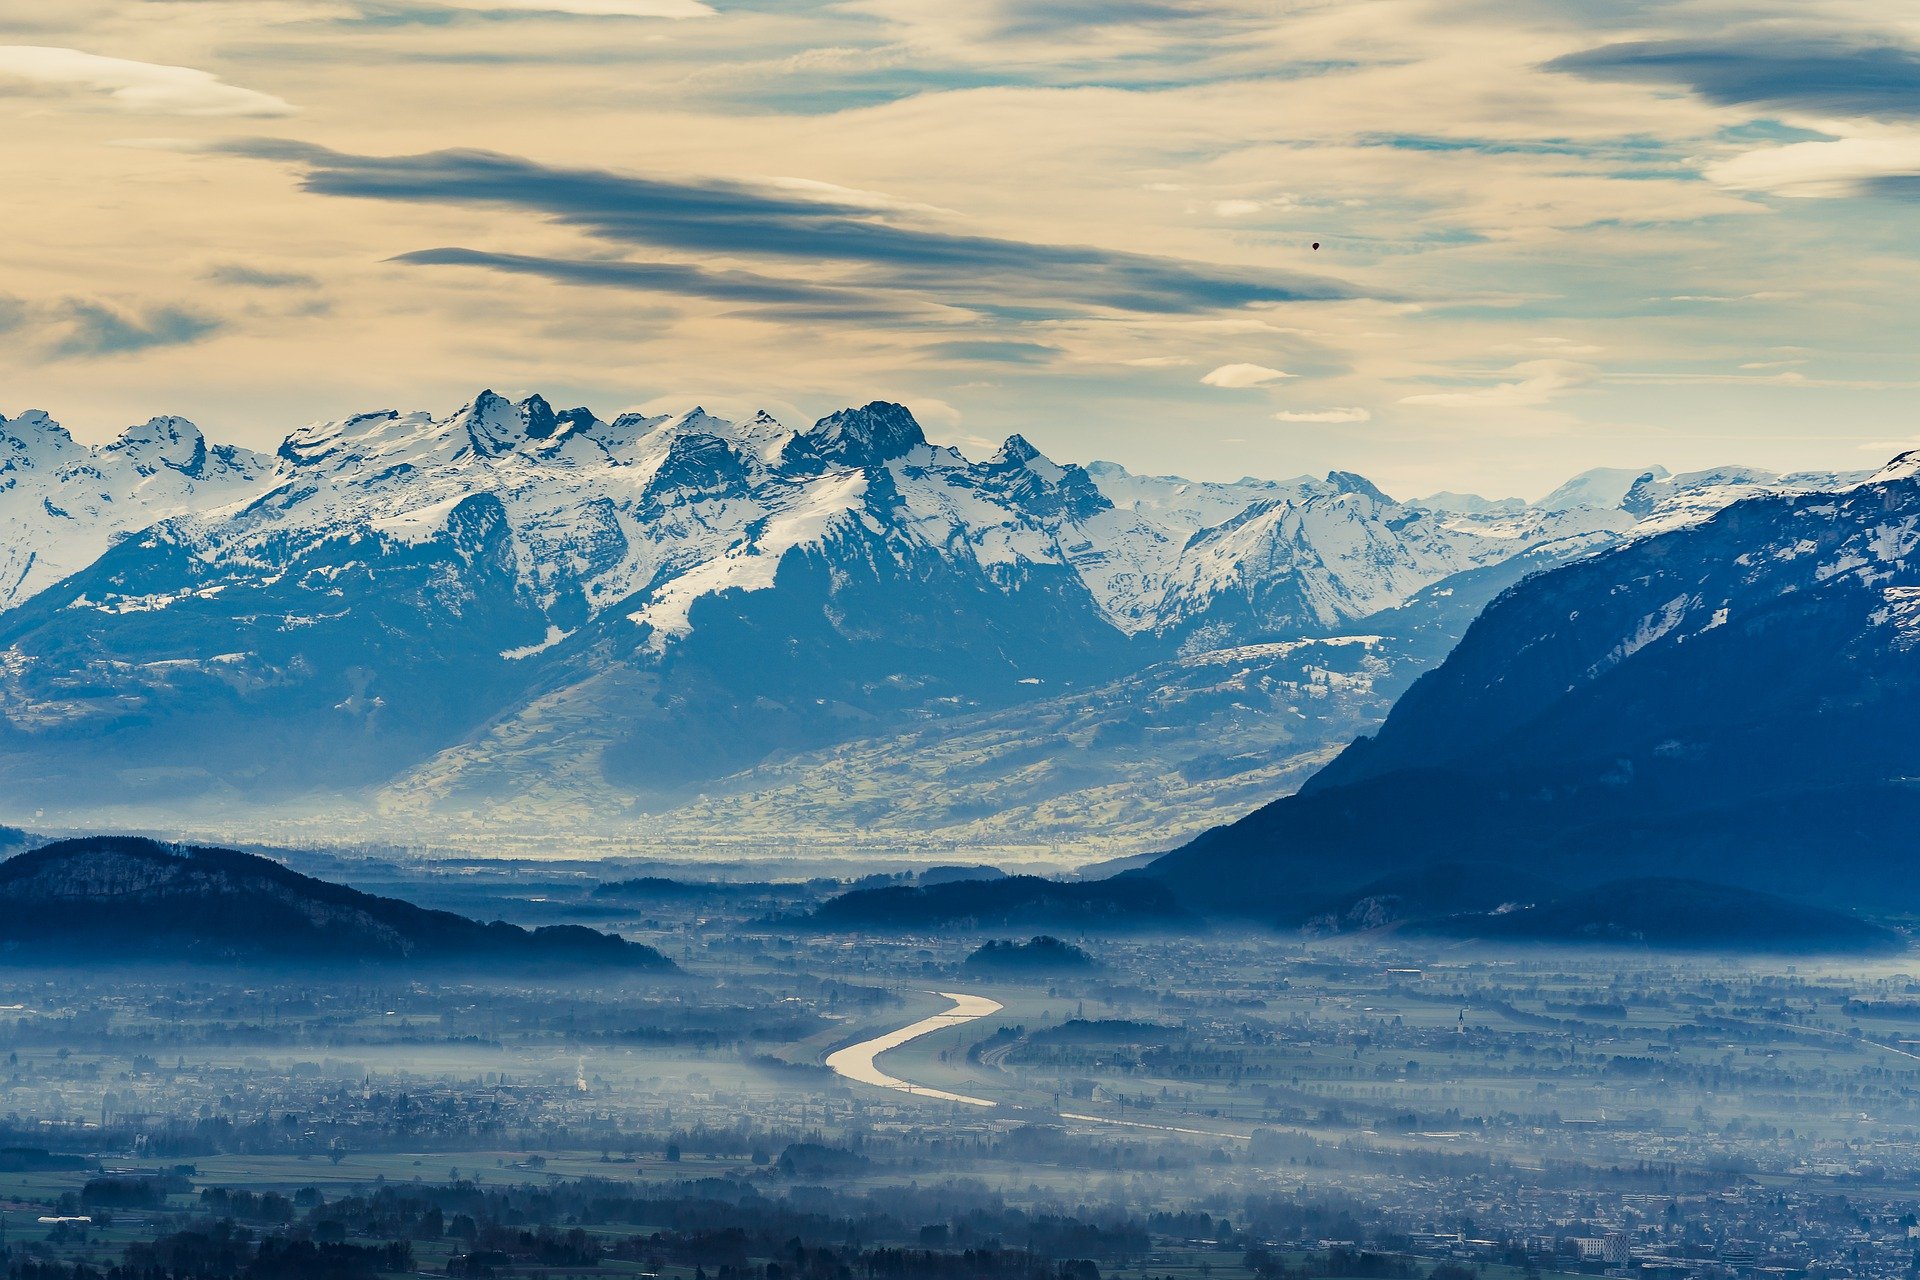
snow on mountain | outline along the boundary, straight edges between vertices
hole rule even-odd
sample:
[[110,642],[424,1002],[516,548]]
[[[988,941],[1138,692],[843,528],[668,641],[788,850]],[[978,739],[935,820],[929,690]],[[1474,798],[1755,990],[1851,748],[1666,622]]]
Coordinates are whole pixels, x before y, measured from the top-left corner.
[[1784,476],[1751,467],[1726,467],[1668,476],[1643,475],[1624,493],[1619,506],[1637,518],[1636,535],[1643,536],[1697,522],[1738,501],[1767,494],[1831,492],[1858,484],[1873,474],[1869,471],[1789,473]]
[[1415,499],[1409,504],[1426,510],[1473,516],[1513,516],[1525,512],[1530,504],[1520,498],[1489,499],[1479,495],[1441,491],[1422,498]]
[[1534,505],[1544,510],[1561,511],[1583,506],[1602,509],[1616,508],[1621,504],[1629,490],[1643,479],[1666,480],[1670,475],[1664,467],[1654,466],[1647,468],[1594,468],[1572,477]]
[[1256,503],[1232,519],[1194,535],[1184,550],[1161,609],[1162,619],[1177,619],[1222,635],[1313,631],[1347,624],[1404,603],[1420,589],[1449,576],[1557,542],[1623,534],[1635,523],[1626,512],[1588,508],[1551,512],[1529,509],[1513,514],[1476,515],[1430,511],[1397,503],[1361,478],[1335,472],[1325,482],[1302,484],[1293,496]]
[[179,417],[159,417],[125,430],[117,439],[96,449],[81,444],[42,410],[29,410],[10,420],[0,417],[0,610],[92,563],[119,536],[165,518],[222,507],[254,492],[271,469],[271,460],[251,451],[225,446],[209,447],[197,426]]
[[[555,813],[592,794],[597,812],[681,802],[703,785],[776,757],[1106,686],[1170,659],[1252,643],[1331,637],[1507,566],[1543,566],[1700,515],[1748,493],[1821,482],[1734,469],[1676,477],[1659,470],[1583,477],[1550,502],[1397,501],[1357,474],[1207,484],[1054,461],[1018,435],[981,462],[929,441],[905,407],[875,402],[796,428],[763,413],[736,423],[695,408],[679,415],[597,414],[484,392],[448,416],[385,410],[299,428],[269,457],[208,445],[190,422],[162,417],[88,450],[39,413],[0,424],[0,568],[0,768],[8,794],[40,803],[56,779],[87,775],[104,795],[248,797],[374,787],[400,810],[445,812],[539,794]],[[1438,658],[1426,641],[1457,632],[1452,620],[1397,657],[1384,689]]]
[[[1740,467],[1673,477],[1662,469],[1588,471],[1533,507],[1456,495],[1399,504],[1358,476],[1207,483],[1132,474],[1116,464],[1059,465],[1017,435],[983,463],[930,444],[905,408],[885,404],[841,411],[799,431],[763,413],[735,424],[696,408],[678,416],[623,415],[606,423],[584,408],[556,410],[537,394],[517,403],[486,391],[448,418],[383,411],[302,427],[287,438],[273,461],[245,450],[211,447],[185,419],[156,418],[97,450],[81,446],[41,412],[0,423],[0,525],[10,534],[0,555],[0,608],[90,564],[120,534],[170,520],[197,559],[247,573],[354,529],[406,546],[441,537],[462,501],[480,492],[499,499],[526,589],[562,633],[615,604],[661,648],[686,633],[693,601],[730,590],[767,590],[783,556],[857,520],[895,522],[917,542],[1003,573],[1025,564],[1069,568],[1113,625],[1127,634],[1160,634],[1230,618],[1234,635],[1329,627],[1395,606],[1439,578],[1568,536],[1626,533],[1641,521],[1669,528],[1754,493],[1785,487],[1782,478]],[[1795,490],[1838,482],[1827,476],[1787,478]]]

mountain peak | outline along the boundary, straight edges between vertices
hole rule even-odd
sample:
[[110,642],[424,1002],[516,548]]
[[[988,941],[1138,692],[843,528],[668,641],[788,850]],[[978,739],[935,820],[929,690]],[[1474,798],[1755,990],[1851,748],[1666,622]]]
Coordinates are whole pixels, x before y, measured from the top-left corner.
[[552,436],[560,426],[560,420],[544,397],[536,393],[527,397],[516,406],[525,425],[528,437],[535,439],[544,439]]
[[923,429],[903,405],[877,400],[859,408],[847,408],[823,418],[793,440],[784,452],[783,461],[789,466],[815,463],[822,466],[845,465],[864,468],[882,465],[926,444]]
[[555,411],[544,397],[535,393],[515,405],[525,425],[527,437],[533,440],[544,440],[558,438],[593,425],[597,420],[591,410],[583,406],[560,411]]
[[1000,449],[982,466],[1025,508],[1037,515],[1083,520],[1114,505],[1082,466],[1056,464],[1018,433],[1009,436]]
[[588,409],[578,408],[556,412],[544,397],[535,393],[516,403],[490,389],[484,389],[450,420],[450,424],[466,430],[475,455],[497,457],[529,441],[545,441],[559,438],[593,423],[596,419]]
[[1872,474],[1866,483],[1882,483],[1891,481],[1908,480],[1920,475],[1920,449],[1905,451],[1891,459],[1882,467]]
[[44,442],[60,452],[76,447],[70,433],[44,410],[30,409],[10,420],[0,415],[0,434],[26,452],[32,452],[37,443]]
[[1365,477],[1353,472],[1335,470],[1327,472],[1326,483],[1339,493],[1351,493],[1363,495],[1383,504],[1394,505],[1394,500]]
[[105,454],[125,456],[142,475],[152,475],[164,467],[191,476],[198,476],[204,472],[207,454],[205,438],[199,427],[188,419],[169,415],[150,418],[146,423],[127,427],[116,439],[103,448]]
[[1037,448],[1021,434],[1016,433],[1008,436],[991,461],[1000,464],[1024,464],[1043,456]]
[[1670,479],[1670,472],[1664,467],[1657,465],[1643,468],[1592,468],[1573,477],[1542,499],[1535,505],[1545,511],[1562,511],[1584,506],[1604,510],[1617,508],[1633,488],[1644,481],[1658,481]]

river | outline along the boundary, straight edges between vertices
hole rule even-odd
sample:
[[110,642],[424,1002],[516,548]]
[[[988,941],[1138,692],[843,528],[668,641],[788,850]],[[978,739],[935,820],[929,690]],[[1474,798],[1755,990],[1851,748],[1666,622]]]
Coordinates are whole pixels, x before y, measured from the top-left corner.
[[889,1075],[879,1069],[875,1061],[879,1055],[930,1034],[995,1014],[1003,1008],[1001,1004],[985,997],[970,994],[941,992],[936,994],[954,1002],[953,1008],[902,1028],[839,1050],[826,1057],[826,1065],[843,1078],[860,1083],[896,1090],[918,1097],[979,1107],[997,1106],[993,1101],[916,1084]]

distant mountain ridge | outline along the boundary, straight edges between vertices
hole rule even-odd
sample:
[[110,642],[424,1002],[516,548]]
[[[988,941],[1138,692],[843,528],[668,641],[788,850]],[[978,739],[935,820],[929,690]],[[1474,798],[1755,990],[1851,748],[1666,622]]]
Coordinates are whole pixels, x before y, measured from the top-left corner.
[[[1783,480],[1749,472],[1650,478],[1635,506],[1398,503],[1357,475],[1211,485],[1052,462],[1018,435],[979,463],[929,441],[905,407],[877,402],[792,428],[763,413],[738,423],[707,414],[599,416],[484,392],[450,416],[382,411],[299,428],[270,457],[208,446],[191,424],[166,418],[89,452],[38,413],[0,424],[15,451],[0,492],[0,526],[15,531],[16,585],[0,618],[0,799],[28,812],[54,803],[162,816],[272,804],[317,814],[372,807],[396,824],[427,820],[621,824],[688,804],[745,770],[845,743],[1105,685],[1180,655],[1341,634],[1444,583],[1533,557],[1550,564]],[[53,501],[93,471],[111,502]]]
[[304,876],[268,859],[227,849],[171,846],[138,837],[88,837],[53,842],[0,862],[0,955],[8,964],[149,961],[498,966],[515,970],[553,967],[665,972],[675,967],[655,949],[579,926],[551,926],[530,930],[499,922],[487,924]]
[[1920,907],[1911,870],[1920,854],[1920,740],[1911,731],[1920,713],[1920,454],[1905,455],[1864,482],[1833,493],[1753,496],[1705,519],[1525,578],[1486,607],[1448,658],[1401,697],[1376,736],[1360,739],[1292,795],[1202,836],[1137,873],[1171,886],[1185,902],[1278,913],[1302,897],[1440,862],[1472,860],[1522,868],[1576,886],[1650,876],[1698,881],[1880,913]]

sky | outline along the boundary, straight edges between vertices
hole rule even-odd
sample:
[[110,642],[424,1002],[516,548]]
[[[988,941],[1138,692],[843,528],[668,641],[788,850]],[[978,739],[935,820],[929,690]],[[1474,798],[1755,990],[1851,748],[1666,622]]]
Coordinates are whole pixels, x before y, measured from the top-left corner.
[[452,410],[483,387],[593,407],[812,417],[877,398],[908,403],[934,437],[980,457],[1017,431],[1054,457],[1211,479],[1354,469],[1403,496],[1443,489],[1534,497],[1587,466],[1866,468],[1919,441],[1920,13],[1867,0],[1758,4],[1635,0],[1355,0],[1330,4],[1195,0],[0,0],[0,414],[44,407],[90,442],[163,411],[193,417],[214,439],[270,448],[298,424],[380,408]]

